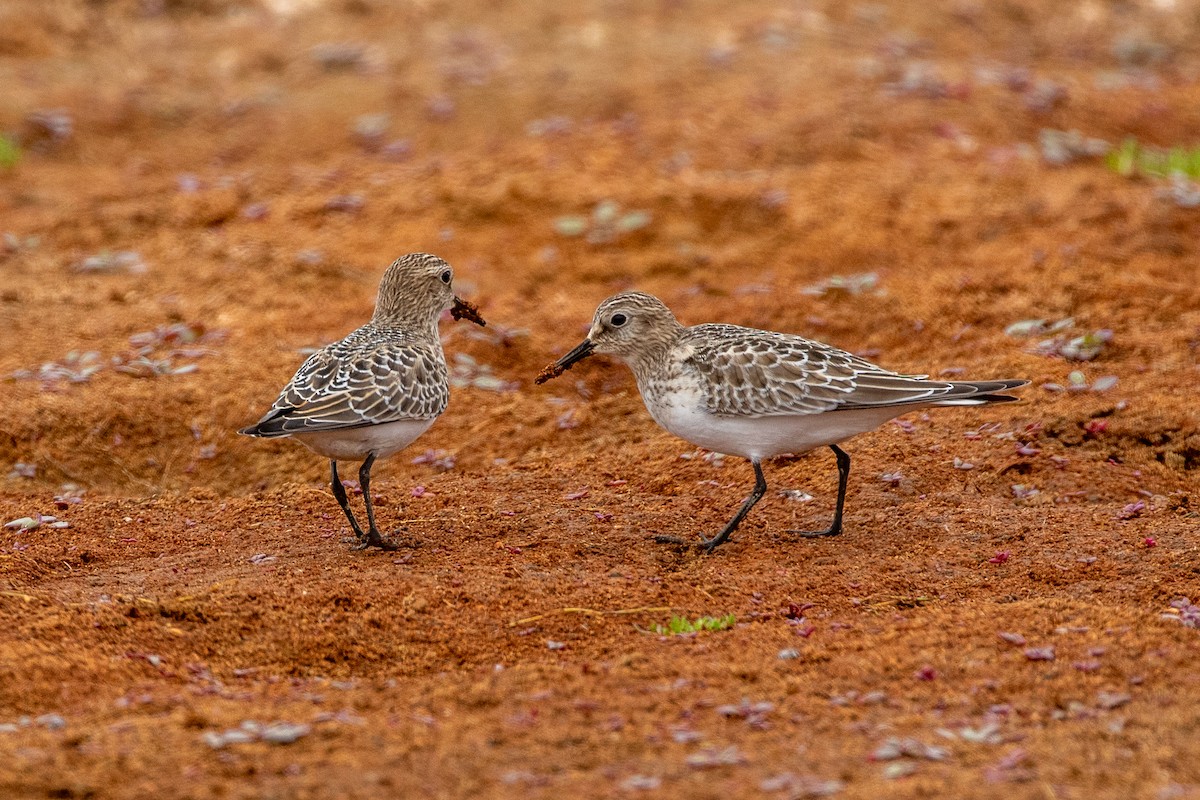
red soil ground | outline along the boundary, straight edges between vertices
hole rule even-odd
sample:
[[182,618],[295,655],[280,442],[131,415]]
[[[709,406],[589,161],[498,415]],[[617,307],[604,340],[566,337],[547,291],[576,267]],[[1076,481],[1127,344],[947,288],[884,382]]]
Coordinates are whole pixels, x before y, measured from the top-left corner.
[[[1043,128],[1160,145],[1193,144],[1200,125],[1200,6],[1196,3],[761,3],[229,2],[196,0],[99,4],[65,1],[0,8],[0,127],[21,142],[21,160],[0,175],[0,518],[54,513],[71,527],[0,532],[0,796],[61,798],[692,797],[1200,798],[1200,636],[1177,597],[1200,602],[1196,499],[1200,212],[1160,196],[1166,183],[1120,177],[1095,158],[1049,165],[1037,144]],[[786,530],[828,524],[836,472],[828,451],[769,465],[771,491],[727,546],[708,556],[651,539],[717,531],[751,487],[751,469],[737,458],[708,459],[652,424],[624,367],[595,359],[545,387],[531,384],[538,369],[577,342],[601,298],[634,285],[662,296],[684,322],[724,321],[803,333],[908,372],[1031,379],[1020,405],[914,414],[845,445],[854,460],[844,536],[810,542]],[[397,553],[349,552],[322,461],[298,446],[235,436],[261,413],[310,348],[338,337],[367,319],[380,272],[399,253],[434,251],[456,265],[460,292],[479,303],[491,327],[444,324],[446,350],[463,378],[444,417],[413,448],[375,469],[380,514],[407,544]],[[1018,320],[1074,318],[1068,337],[1107,328],[1113,339],[1086,364],[1034,352],[1039,340],[1004,333]],[[559,217],[590,214],[602,200],[650,213],[649,225],[603,242],[557,231]],[[11,378],[74,352],[98,354],[88,380]],[[736,616],[734,628],[681,637],[651,632],[674,616]],[[1073,372],[1119,379],[1108,391],[1053,392]],[[875,273],[876,285],[819,291],[831,278]],[[221,737],[246,723],[245,742]]]

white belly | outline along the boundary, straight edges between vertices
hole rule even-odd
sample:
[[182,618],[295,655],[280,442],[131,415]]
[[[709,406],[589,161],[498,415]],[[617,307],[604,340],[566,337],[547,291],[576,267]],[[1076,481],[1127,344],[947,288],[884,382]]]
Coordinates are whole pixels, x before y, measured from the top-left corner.
[[405,448],[429,428],[434,420],[409,420],[345,429],[291,434],[293,438],[324,457],[335,460],[362,461],[373,451],[377,458],[385,458]]
[[[873,429],[891,419],[915,408],[874,408],[799,415],[748,417],[712,414],[702,409],[697,402],[667,402],[648,407],[655,420],[669,432],[705,449],[755,460],[762,460],[786,453],[802,453],[813,449],[838,443],[856,435]],[[672,400],[683,401],[681,395],[668,395]]]

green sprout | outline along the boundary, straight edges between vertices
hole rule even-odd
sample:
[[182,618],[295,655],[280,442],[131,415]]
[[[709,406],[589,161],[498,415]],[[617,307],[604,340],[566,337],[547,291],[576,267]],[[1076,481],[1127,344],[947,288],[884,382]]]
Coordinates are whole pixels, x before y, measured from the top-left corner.
[[804,294],[817,296],[832,295],[855,295],[868,293],[876,289],[879,283],[879,275],[874,272],[846,275],[848,276],[834,275],[807,287],[802,290]]
[[730,629],[736,624],[736,615],[729,614],[718,617],[703,616],[690,621],[687,617],[673,616],[666,625],[657,624],[652,627],[652,632],[661,635],[680,635],[696,633],[704,631],[718,631]]
[[1156,178],[1164,178],[1180,175],[1192,179],[1200,179],[1200,146],[1186,147],[1174,147],[1166,149],[1142,145],[1134,137],[1129,137],[1107,155],[1106,161],[1110,169],[1123,176],[1130,177],[1138,176]]
[[598,202],[590,216],[565,216],[557,218],[553,224],[557,233],[563,236],[574,237],[584,236],[589,244],[602,244],[609,243],[626,234],[632,233],[647,227],[652,221],[652,216],[649,211],[637,210],[622,212],[621,206],[613,200],[605,200]]
[[7,169],[11,169],[17,164],[21,156],[21,151],[16,141],[12,138],[4,134],[0,134],[0,167]]

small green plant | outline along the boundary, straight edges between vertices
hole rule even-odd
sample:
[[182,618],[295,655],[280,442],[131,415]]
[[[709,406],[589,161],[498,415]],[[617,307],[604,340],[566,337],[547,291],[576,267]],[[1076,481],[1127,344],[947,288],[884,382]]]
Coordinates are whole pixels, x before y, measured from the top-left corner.
[[13,168],[19,161],[21,156],[21,152],[18,144],[14,139],[4,134],[0,134],[0,168],[9,169]]
[[590,217],[580,216],[565,216],[557,218],[554,223],[555,231],[563,236],[574,237],[583,236],[589,244],[604,244],[612,242],[624,235],[632,233],[647,227],[653,221],[649,211],[642,210],[622,211],[620,204],[612,200],[603,200],[596,205]]
[[706,631],[719,631],[731,628],[736,624],[736,615],[729,614],[721,617],[715,617],[703,616],[691,621],[687,617],[673,616],[666,625],[659,624],[653,625],[652,632],[661,635],[679,635],[695,633]]
[[1165,149],[1141,145],[1135,138],[1130,137],[1124,140],[1119,147],[1111,151],[1105,159],[1111,169],[1121,175],[1128,177],[1140,176],[1156,178],[1164,178],[1181,175],[1191,179],[1200,179],[1200,145],[1189,147],[1176,147]]
[[858,273],[845,276],[839,275],[834,275],[802,289],[803,293],[815,296],[838,295],[856,295],[868,293],[878,288],[879,279],[878,274],[874,272]]

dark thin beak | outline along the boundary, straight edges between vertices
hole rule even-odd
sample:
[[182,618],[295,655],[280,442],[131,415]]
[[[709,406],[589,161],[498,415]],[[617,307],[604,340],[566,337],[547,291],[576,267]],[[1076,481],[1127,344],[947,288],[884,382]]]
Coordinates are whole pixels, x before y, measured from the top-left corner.
[[452,317],[456,320],[460,320],[465,319],[481,326],[486,326],[486,322],[480,315],[477,307],[469,302],[455,296],[451,310]]
[[535,384],[541,384],[560,375],[576,363],[592,355],[595,345],[590,339],[586,339],[557,361],[543,369],[535,379]]

